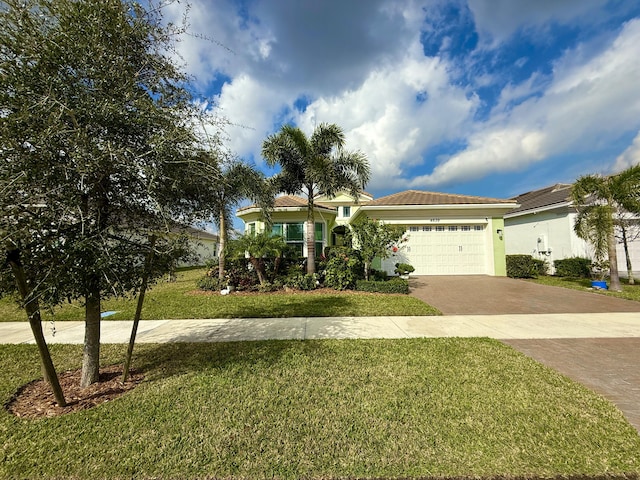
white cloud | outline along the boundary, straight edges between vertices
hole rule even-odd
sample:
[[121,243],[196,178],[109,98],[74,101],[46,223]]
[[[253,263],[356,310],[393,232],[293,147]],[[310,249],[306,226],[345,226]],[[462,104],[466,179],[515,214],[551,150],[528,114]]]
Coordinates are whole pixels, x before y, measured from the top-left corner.
[[637,46],[640,41],[640,20],[634,20],[625,25],[620,34],[610,46],[599,55],[578,64],[579,52],[569,51],[556,63],[551,83],[542,96],[531,97],[512,107],[508,100],[526,97],[526,92],[510,86],[505,91],[504,99],[488,121],[475,127],[475,131],[470,135],[467,148],[452,156],[434,169],[432,173],[420,177],[411,182],[411,186],[433,186],[481,178],[491,172],[521,170],[533,163],[570,152],[577,153],[600,149],[630,129],[640,128],[640,67],[637,54]]
[[[336,123],[344,128],[347,139],[347,149],[360,150],[366,154],[371,165],[373,177],[371,188],[387,188],[393,183],[402,186],[406,167],[422,163],[424,151],[442,141],[455,139],[463,130],[479,103],[475,97],[468,98],[464,89],[450,85],[447,64],[436,58],[427,58],[423,56],[418,41],[398,63],[372,72],[359,88],[328,98],[321,98],[310,104],[297,121],[304,129],[310,132],[315,124],[322,122]],[[424,100],[418,101],[417,96]]]
[[231,121],[233,125],[226,128],[226,132],[230,139],[228,145],[231,150],[242,156],[254,155],[257,163],[260,159],[260,150],[262,142],[273,129],[274,117],[284,106],[292,104],[294,99],[285,91],[274,90],[246,74],[242,74],[233,79],[231,83],[226,83],[217,99],[219,109],[222,115]]
[[640,165],[640,131],[634,139],[632,143],[622,154],[618,156],[613,167],[613,173],[617,173],[621,171],[636,165]]
[[468,0],[469,8],[472,12],[479,32],[488,34],[487,43],[499,43],[505,40],[519,28],[532,29],[544,29],[553,21],[561,23],[570,23],[588,18],[591,23],[594,19],[593,11],[599,11],[607,4],[609,0],[535,0]]

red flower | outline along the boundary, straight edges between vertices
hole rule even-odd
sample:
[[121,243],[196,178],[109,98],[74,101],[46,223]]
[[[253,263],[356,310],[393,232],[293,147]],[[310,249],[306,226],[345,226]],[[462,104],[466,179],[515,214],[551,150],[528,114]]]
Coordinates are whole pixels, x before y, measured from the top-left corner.
[[392,250],[393,252],[397,252],[398,251],[398,247],[397,246],[393,246]]

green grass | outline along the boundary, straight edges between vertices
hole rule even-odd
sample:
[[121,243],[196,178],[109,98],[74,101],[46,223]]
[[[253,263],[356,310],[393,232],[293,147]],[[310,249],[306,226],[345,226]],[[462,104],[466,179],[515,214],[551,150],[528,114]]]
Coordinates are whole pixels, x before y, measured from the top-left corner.
[[[413,297],[405,295],[392,295],[351,292],[337,292],[330,294],[285,294],[277,293],[246,296],[238,295],[193,295],[189,293],[196,290],[196,280],[204,275],[205,269],[193,269],[178,273],[178,278],[176,282],[159,281],[146,295],[143,315],[143,319],[233,318],[255,318],[357,316],[434,315],[442,314],[438,310]],[[108,299],[102,302],[102,311],[116,311],[120,313],[105,318],[109,320],[130,320],[134,317],[137,299]],[[52,311],[43,310],[43,320],[83,320],[85,311],[77,302],[56,308]],[[0,303],[0,321],[26,321],[26,314],[19,308],[13,298],[1,298]]]
[[[238,343],[139,345],[133,363],[147,374],[145,382],[121,398],[90,410],[50,419],[22,420],[0,411],[0,478],[160,478],[319,478],[352,477],[495,476],[615,475],[640,473],[640,437],[617,409],[599,396],[499,342],[487,339],[413,339],[405,340],[351,340],[250,342]],[[19,386],[40,376],[36,348],[24,345],[0,346],[0,401],[6,402]],[[60,370],[79,366],[82,346],[52,345],[54,361]],[[123,357],[126,346],[104,345],[104,364],[116,363]]]
[[608,290],[599,290],[591,288],[591,280],[583,278],[572,278],[549,276],[541,276],[531,281],[546,285],[559,286],[584,291],[591,291],[597,294],[606,295],[640,302],[640,278],[635,285],[629,285],[626,279],[621,279],[622,288],[622,292],[616,292]]

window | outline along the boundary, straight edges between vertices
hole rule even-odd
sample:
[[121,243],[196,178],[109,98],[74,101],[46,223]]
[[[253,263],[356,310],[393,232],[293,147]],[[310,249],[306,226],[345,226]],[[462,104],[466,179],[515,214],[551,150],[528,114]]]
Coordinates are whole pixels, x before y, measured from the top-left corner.
[[462,227],[461,225],[461,230],[466,232],[471,231],[471,226],[467,225],[463,225]]
[[419,227],[415,226],[410,226],[409,229],[410,232],[417,232],[419,231]]
[[483,226],[481,225],[476,225],[475,227],[474,225],[474,230],[477,231],[481,231],[483,230]]
[[279,223],[272,225],[272,235],[275,236],[284,236],[284,228],[283,224]]
[[436,226],[436,230],[437,232],[441,232],[445,231],[445,227],[441,225],[437,225],[439,226]]
[[342,216],[346,218],[350,217],[351,215],[351,207],[349,206],[343,206],[342,209]]
[[[324,223],[315,223],[315,258],[319,257],[323,254],[324,242]],[[347,206],[343,208],[348,208]]]
[[450,232],[454,232],[458,230],[458,227],[456,226],[449,226],[448,229]]
[[423,226],[422,229],[423,232],[430,232],[432,231],[432,227],[430,226]]
[[304,235],[303,234],[304,229],[303,227],[303,223],[276,223],[272,225],[271,232],[273,236],[282,236],[285,240],[288,246],[292,247],[297,256],[303,256]]
[[255,235],[256,231],[256,224],[254,223],[251,223],[247,224],[245,229],[245,233],[248,233],[252,235]]

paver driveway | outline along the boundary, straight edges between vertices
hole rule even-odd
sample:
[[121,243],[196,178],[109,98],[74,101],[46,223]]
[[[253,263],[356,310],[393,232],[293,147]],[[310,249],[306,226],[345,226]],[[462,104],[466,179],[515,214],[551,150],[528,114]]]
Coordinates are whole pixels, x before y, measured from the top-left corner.
[[488,315],[515,314],[576,313],[640,312],[640,302],[619,299],[592,292],[584,292],[565,288],[542,285],[527,281],[503,277],[479,276],[419,276],[410,278],[411,295],[439,309],[445,315],[465,315],[469,314]]

